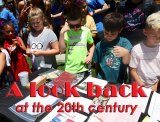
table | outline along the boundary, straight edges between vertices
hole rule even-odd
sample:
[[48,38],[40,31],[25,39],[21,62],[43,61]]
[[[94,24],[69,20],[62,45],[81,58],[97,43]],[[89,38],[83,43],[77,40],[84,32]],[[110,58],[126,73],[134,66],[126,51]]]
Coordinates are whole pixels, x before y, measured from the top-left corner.
[[[11,121],[18,122],[25,122],[24,120],[18,117],[8,109],[8,108],[14,104],[15,104],[26,97],[27,96],[29,95],[29,90],[24,87],[21,86],[20,82],[17,82],[17,84],[21,91],[23,95],[23,98],[17,98],[13,96],[14,97],[9,96],[11,97],[6,97],[6,93],[9,91],[10,87],[5,87],[4,89],[0,90],[0,122],[13,122]],[[29,81],[33,80],[34,78],[38,76],[38,74],[46,71],[50,69],[40,69],[39,71],[35,72],[29,76]],[[47,113],[44,113],[43,115],[39,117],[36,121],[38,121],[42,119]]]
[[[21,91],[23,95],[23,98],[17,98],[13,96],[14,97],[6,97],[7,92],[9,91],[10,87],[7,87],[1,90],[0,91],[0,122],[24,122],[26,121],[17,116],[8,109],[10,107],[26,97],[27,96],[29,95],[29,90],[24,87],[21,86],[20,82],[17,82],[17,84]],[[32,80],[36,77],[37,77],[39,73],[42,73],[49,70],[50,69],[42,69],[30,75],[29,78],[30,82]],[[37,118],[35,122],[37,122],[41,120],[48,114],[50,114],[46,112],[44,113],[40,116]],[[117,101],[116,102],[120,99],[118,97],[116,98],[112,98],[112,102],[110,100],[110,103]],[[87,116],[89,119],[89,116],[93,113],[89,113],[88,115],[84,113],[81,113]],[[62,95],[62,99],[64,100],[67,98],[63,96]],[[80,96],[85,97],[87,96],[83,95],[85,96],[82,96],[83,94]],[[121,100],[118,102],[120,103]],[[122,101],[123,99],[121,97]],[[82,82],[84,79],[81,81]],[[129,93],[128,91],[127,93]],[[90,99],[92,99],[91,97]],[[115,99],[115,101],[113,100]]]
[[[6,95],[8,92],[10,88],[11,87],[5,87],[4,89],[0,90],[0,122],[26,122],[26,121],[22,119],[9,110],[8,108],[20,101],[29,95],[29,90],[24,87],[22,87],[20,82],[17,82],[17,84],[21,91],[23,95],[23,98],[18,98],[14,96],[12,98],[11,96],[7,97],[6,96]],[[31,81],[38,76],[38,74],[51,70],[49,69],[40,69],[39,71],[32,73],[29,77],[29,81]],[[37,118],[35,122],[37,122],[41,120],[48,114],[50,114],[46,112],[44,113],[39,117]],[[64,100],[67,98],[64,96],[62,96],[61,99]],[[82,93],[81,95],[85,97],[84,93],[83,95]],[[83,80],[82,78],[81,83]],[[91,114],[87,115],[90,116],[90,115]],[[85,76],[84,79],[86,78]],[[57,105],[53,106],[54,107]]]

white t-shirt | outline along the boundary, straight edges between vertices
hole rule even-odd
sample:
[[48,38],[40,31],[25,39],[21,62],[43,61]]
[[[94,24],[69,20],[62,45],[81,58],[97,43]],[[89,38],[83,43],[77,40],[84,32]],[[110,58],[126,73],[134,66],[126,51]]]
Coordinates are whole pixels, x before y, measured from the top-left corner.
[[7,50],[5,49],[1,49],[1,51],[5,54],[6,58],[6,66],[11,66],[11,59],[9,54]]
[[142,78],[142,81],[148,84],[148,88],[149,87],[155,83],[159,80],[160,80],[160,44],[157,46],[153,48],[147,47],[142,41],[141,43],[136,45],[137,46],[134,46],[131,52],[131,58],[129,66],[133,68],[136,68],[137,70],[138,75]]
[[[35,37],[36,36],[33,36],[32,32],[30,32],[28,37],[27,44],[30,45],[31,50],[50,50],[51,48],[50,44],[55,42],[56,40],[57,42],[57,37],[53,31],[52,30],[45,27],[42,32],[42,33]],[[53,67],[56,68],[56,63],[55,56],[53,55],[51,56],[33,56],[33,58],[32,59],[37,68],[41,68],[41,67],[45,68],[49,68]]]

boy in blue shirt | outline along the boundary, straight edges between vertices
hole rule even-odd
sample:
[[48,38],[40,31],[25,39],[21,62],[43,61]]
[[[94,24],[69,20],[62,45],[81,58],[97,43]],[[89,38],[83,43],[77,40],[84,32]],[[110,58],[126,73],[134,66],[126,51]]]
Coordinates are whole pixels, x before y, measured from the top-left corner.
[[104,18],[104,23],[103,21],[104,27],[104,39],[97,43],[95,50],[93,59],[96,67],[96,71],[98,75],[98,78],[106,80],[111,83],[120,83],[124,82],[124,78],[127,65],[129,64],[130,58],[130,51],[132,47],[131,43],[125,38],[119,36],[120,31],[121,32],[124,22],[123,16],[121,14],[117,13],[109,13],[111,14],[107,14]]

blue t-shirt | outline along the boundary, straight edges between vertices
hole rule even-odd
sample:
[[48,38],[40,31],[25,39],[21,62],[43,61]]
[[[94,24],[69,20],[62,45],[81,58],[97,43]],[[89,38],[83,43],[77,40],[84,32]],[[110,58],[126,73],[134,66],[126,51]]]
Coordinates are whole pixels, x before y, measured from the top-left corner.
[[103,40],[98,43],[97,44],[94,52],[94,56],[93,58],[94,62],[99,64],[100,68],[100,71],[98,73],[98,78],[106,80],[112,83],[123,82],[124,80],[124,76],[126,68],[126,65],[122,63],[122,58],[116,57],[113,51],[114,46],[120,46],[125,48],[129,50],[130,51],[132,47],[131,43],[126,38],[118,37],[118,38],[112,41],[113,42],[108,42],[104,40]]
[[0,18],[2,18],[8,21],[11,21],[13,24],[15,28],[15,30],[18,34],[19,30],[18,21],[13,14],[13,13],[8,10],[9,9],[3,8],[1,12],[0,10]]
[[[105,3],[105,1],[103,0],[86,0],[88,7],[88,11],[91,12],[97,9],[98,9],[102,8]],[[96,24],[97,32],[99,32],[103,31],[103,22],[102,24],[103,19],[102,21],[103,18],[101,14],[97,14],[93,16],[94,19]]]
[[[51,9],[51,13],[54,14],[52,15],[57,14],[64,11],[64,6],[59,6],[58,3],[55,2],[52,6]],[[62,17],[58,17],[53,19],[54,25],[58,25],[59,26],[63,24],[63,22]]]

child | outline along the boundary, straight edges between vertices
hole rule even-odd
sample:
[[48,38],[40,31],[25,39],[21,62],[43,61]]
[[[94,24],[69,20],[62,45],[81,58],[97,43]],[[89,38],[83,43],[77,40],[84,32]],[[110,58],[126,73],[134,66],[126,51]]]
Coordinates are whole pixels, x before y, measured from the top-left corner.
[[[82,14],[82,9],[75,5],[73,6],[71,6],[71,11],[68,11],[66,14],[68,25],[64,24],[66,25],[61,29],[60,34],[59,44],[60,48],[60,52],[62,53],[66,51],[65,72],[66,71],[67,71],[71,73],[78,73],[85,74],[84,72],[88,70],[87,65],[91,63],[94,50],[95,47],[93,41],[92,35],[89,29],[85,27],[81,26]],[[90,48],[88,50],[89,52],[87,56],[87,46]]]
[[26,49],[26,48],[23,42],[20,37],[15,36],[14,33],[15,35],[15,30],[13,24],[10,22],[8,22],[3,25],[3,31],[5,38],[4,44],[4,48],[8,50],[11,57],[11,64],[12,72],[14,79],[14,80],[18,81],[19,80],[18,73],[23,72],[21,71],[26,71],[30,73],[30,70],[27,62],[23,54],[25,53]]
[[11,21],[13,23],[15,30],[16,34],[20,33],[19,32],[18,20],[16,19],[12,12],[7,9],[4,5],[4,1],[2,0],[0,0],[0,18],[2,18],[8,21]]
[[96,25],[94,20],[92,16],[90,15],[89,14],[88,10],[88,6],[86,2],[86,1],[81,0],[83,1],[82,2],[81,5],[82,3],[81,7],[83,12],[83,14],[82,18],[83,16],[82,21],[82,25],[90,29],[90,30],[92,34],[93,39],[95,39],[97,34]]
[[44,26],[45,22],[45,18],[42,10],[38,8],[34,8],[30,10],[28,18],[29,19],[29,23],[31,31],[29,34],[27,44],[27,54],[32,55],[32,59],[34,63],[34,70],[37,70],[41,68],[56,68],[56,64],[55,55],[59,53],[59,48],[57,38],[54,32],[50,29]]
[[156,12],[158,13],[154,13],[149,16],[148,17],[146,21],[146,26],[144,30],[143,29],[144,34],[146,37],[146,39],[142,42],[133,47],[131,54],[131,60],[129,65],[131,70],[131,75],[134,81],[139,82],[137,83],[141,86],[149,87],[156,92],[157,88],[158,81],[160,81],[160,12]]
[[103,21],[104,27],[104,40],[103,40],[98,43],[97,42],[96,48],[94,53],[94,57],[93,59],[96,67],[96,71],[98,74],[98,78],[103,79],[109,82],[114,83],[121,83],[124,81],[124,77],[126,68],[126,66],[129,62],[130,58],[130,53],[129,53],[132,47],[131,43],[126,39],[121,37],[119,37],[119,33],[121,32],[123,25],[124,22],[123,17],[121,14],[117,13],[109,13],[111,14],[107,14],[104,18],[104,23]]
[[11,58],[10,58],[9,54],[6,49],[3,48],[3,41],[1,37],[0,38],[0,63],[1,61],[0,70],[0,88],[6,85],[8,85],[12,82],[10,81],[13,81],[11,74],[9,71],[10,71],[11,62]]
[[[1,59],[0,63],[1,61],[0,70],[0,81],[1,79],[0,83],[0,86],[9,85],[13,80],[13,78],[11,74],[11,59],[9,54],[7,50],[3,48],[4,42],[4,35],[2,30],[3,28],[3,26],[6,21],[4,19],[0,19],[0,24],[1,22],[0,26],[0,30],[1,28],[0,33],[0,52],[1,56],[0,61]],[[5,61],[4,59],[5,56]]]

